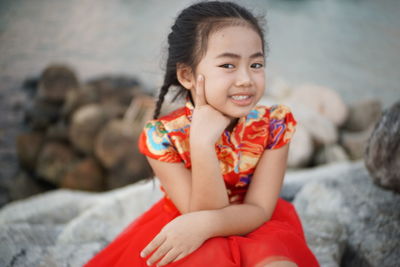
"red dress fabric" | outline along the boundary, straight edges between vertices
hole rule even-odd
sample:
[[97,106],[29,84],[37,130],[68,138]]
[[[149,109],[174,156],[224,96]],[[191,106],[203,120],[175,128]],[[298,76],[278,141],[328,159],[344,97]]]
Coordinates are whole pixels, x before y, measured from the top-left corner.
[[[214,237],[207,240],[194,252],[181,259],[165,266],[185,266],[260,267],[270,262],[282,260],[295,262],[299,267],[314,267],[319,266],[316,258],[307,245],[300,219],[293,204],[279,197],[271,219],[252,232],[244,236]],[[295,130],[296,122],[289,108],[282,105],[268,106],[257,106],[247,116],[239,119],[232,132],[224,131],[215,146],[217,155],[231,205],[242,203],[258,161],[265,149],[276,149],[289,142]],[[146,261],[150,256],[143,259],[139,254],[167,223],[181,214],[161,186],[165,194],[163,198],[156,203],[147,211],[133,222],[107,246],[83,266],[90,267],[117,267],[147,266]],[[158,119],[149,121],[145,126],[139,140],[139,149],[144,155],[166,162],[182,162],[187,169],[191,167],[189,144],[190,123],[194,106],[187,98],[186,105],[165,116]]]

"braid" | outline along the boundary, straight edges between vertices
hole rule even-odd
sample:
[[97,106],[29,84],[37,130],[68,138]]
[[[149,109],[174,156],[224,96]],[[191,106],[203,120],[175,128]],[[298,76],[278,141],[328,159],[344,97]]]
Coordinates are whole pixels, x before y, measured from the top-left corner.
[[171,84],[169,83],[164,83],[164,84],[161,88],[159,95],[159,96],[154,113],[153,118],[153,119],[157,119],[160,114],[162,104],[163,104],[165,96],[168,92],[169,88]]

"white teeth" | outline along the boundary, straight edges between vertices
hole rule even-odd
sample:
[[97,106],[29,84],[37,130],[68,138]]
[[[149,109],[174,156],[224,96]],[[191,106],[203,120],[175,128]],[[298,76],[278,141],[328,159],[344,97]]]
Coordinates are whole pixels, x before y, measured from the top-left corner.
[[251,96],[245,95],[234,95],[236,96],[231,96],[232,99],[237,100],[242,100],[247,99]]

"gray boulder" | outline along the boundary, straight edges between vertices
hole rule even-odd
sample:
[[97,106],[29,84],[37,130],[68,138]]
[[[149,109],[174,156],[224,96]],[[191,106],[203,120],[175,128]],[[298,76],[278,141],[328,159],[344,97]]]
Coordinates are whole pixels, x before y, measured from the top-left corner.
[[158,182],[154,184],[150,181],[142,181],[135,184],[104,193],[91,193],[69,190],[59,190],[39,195],[23,200],[10,203],[0,210],[0,266],[47,266],[81,266],[85,263],[111,241],[131,222],[146,210],[161,197],[162,193],[158,188]]
[[340,177],[346,174],[352,167],[354,163],[348,162],[339,162],[341,163],[330,164],[317,167],[310,169],[306,169],[291,171],[286,172],[282,189],[280,193],[281,197],[289,201],[293,200],[298,192],[302,189],[302,187],[309,183],[317,181],[322,181],[328,179],[335,179],[336,177]]
[[296,196],[294,203],[303,223],[307,239],[310,247],[315,253],[322,266],[399,266],[400,244],[400,196],[390,191],[384,190],[374,184],[362,162],[353,164],[345,171],[332,171],[331,176],[322,177],[304,186]]
[[366,166],[376,184],[381,186],[384,188],[400,193],[400,101],[399,101],[388,109],[384,111],[381,118],[378,121],[368,141],[364,157]]

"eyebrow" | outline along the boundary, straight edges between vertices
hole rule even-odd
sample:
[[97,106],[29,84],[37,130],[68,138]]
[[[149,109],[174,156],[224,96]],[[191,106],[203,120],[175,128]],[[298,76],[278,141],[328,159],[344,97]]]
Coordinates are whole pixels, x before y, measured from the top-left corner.
[[[233,58],[237,59],[242,57],[241,56],[237,54],[226,52],[224,53],[223,53],[217,56],[216,58],[221,58],[226,57]],[[264,59],[264,54],[261,52],[257,52],[253,54],[249,57],[252,59],[254,58],[263,57]]]

